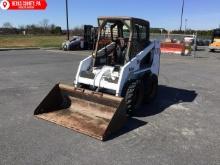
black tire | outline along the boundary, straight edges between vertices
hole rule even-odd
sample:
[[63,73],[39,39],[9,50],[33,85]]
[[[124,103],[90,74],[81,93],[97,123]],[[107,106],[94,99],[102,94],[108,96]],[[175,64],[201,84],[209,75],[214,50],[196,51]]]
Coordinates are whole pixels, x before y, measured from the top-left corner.
[[143,99],[143,84],[141,80],[134,80],[136,81],[132,81],[129,83],[128,84],[126,88],[125,96],[125,100],[127,108],[127,111],[128,115],[131,115],[135,113],[135,111],[139,109],[142,103]]
[[215,52],[215,50],[214,49],[210,49],[210,52]]
[[155,100],[156,96],[157,96],[158,84],[158,79],[156,75],[145,75],[143,78],[144,90],[144,94],[143,103],[149,103]]

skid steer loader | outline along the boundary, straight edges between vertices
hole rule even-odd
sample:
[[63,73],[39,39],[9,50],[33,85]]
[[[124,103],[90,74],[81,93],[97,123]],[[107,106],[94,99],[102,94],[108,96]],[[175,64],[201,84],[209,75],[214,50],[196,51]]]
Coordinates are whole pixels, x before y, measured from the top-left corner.
[[130,17],[99,17],[98,20],[99,29],[96,47],[92,55],[86,58],[80,62],[73,86],[70,85],[58,84],[54,87],[36,109],[34,113],[37,117],[63,126],[98,139],[105,140],[111,134],[121,128],[126,121],[127,117],[138,109],[142,103],[151,101],[156,95],[157,91],[160,60],[160,43],[156,41],[149,41],[149,22],[144,20]]

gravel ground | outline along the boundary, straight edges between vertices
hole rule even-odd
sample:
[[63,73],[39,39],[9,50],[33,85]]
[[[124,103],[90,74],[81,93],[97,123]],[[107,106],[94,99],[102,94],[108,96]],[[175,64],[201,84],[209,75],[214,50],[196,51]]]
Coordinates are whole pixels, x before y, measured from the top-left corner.
[[158,96],[154,103],[143,106],[134,117],[129,120],[122,130],[105,142],[99,141],[54,124],[34,118],[33,111],[43,98],[56,83],[61,82],[72,84],[79,61],[87,56],[89,52],[64,52],[56,50],[52,51],[44,50],[21,50],[19,51],[0,51],[0,165],[8,164],[25,165],[33,164],[54,165],[66,164],[83,165],[101,165],[105,164],[118,165],[167,164],[195,165],[202,164],[220,165],[220,64],[220,53],[210,53],[205,50],[198,51],[195,59],[189,56],[185,57],[181,57],[177,55],[161,55],[161,70],[159,80],[159,87]]

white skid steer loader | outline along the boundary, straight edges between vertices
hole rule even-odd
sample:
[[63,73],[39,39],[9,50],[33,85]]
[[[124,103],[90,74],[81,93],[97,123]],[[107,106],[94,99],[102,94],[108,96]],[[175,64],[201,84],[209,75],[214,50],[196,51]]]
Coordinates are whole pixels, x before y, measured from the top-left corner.
[[36,109],[34,113],[37,117],[50,121],[101,140],[105,140],[111,134],[122,127],[128,116],[136,111],[143,102],[148,102],[154,99],[157,93],[158,79],[160,64],[160,43],[157,41],[150,42],[149,37],[149,22],[144,20],[130,17],[98,17],[99,28],[98,37],[95,50],[92,55],[81,61],[75,79],[74,86],[59,84],[56,85]]

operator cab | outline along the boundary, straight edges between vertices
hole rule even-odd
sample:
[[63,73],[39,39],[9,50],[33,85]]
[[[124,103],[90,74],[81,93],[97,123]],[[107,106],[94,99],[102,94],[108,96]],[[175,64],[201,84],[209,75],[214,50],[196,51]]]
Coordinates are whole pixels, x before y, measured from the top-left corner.
[[99,30],[98,39],[96,46],[95,53],[93,54],[94,60],[94,67],[104,66],[113,66],[119,68],[125,64],[133,58],[149,44],[149,22],[139,19],[127,17],[98,17]]
[[[149,38],[149,22],[141,19],[130,17],[98,17],[98,26],[99,26],[97,42],[96,43],[96,47],[93,54],[92,61],[92,66],[87,69],[88,70],[83,70],[79,73],[81,78],[86,78],[85,81],[92,81],[89,83],[87,82],[87,84],[93,85],[97,82],[103,80],[107,83],[114,84],[116,86],[119,80],[121,69],[132,59],[139,53],[145,49],[150,43]],[[140,62],[141,69],[146,68],[151,65],[153,59],[150,51]]]

